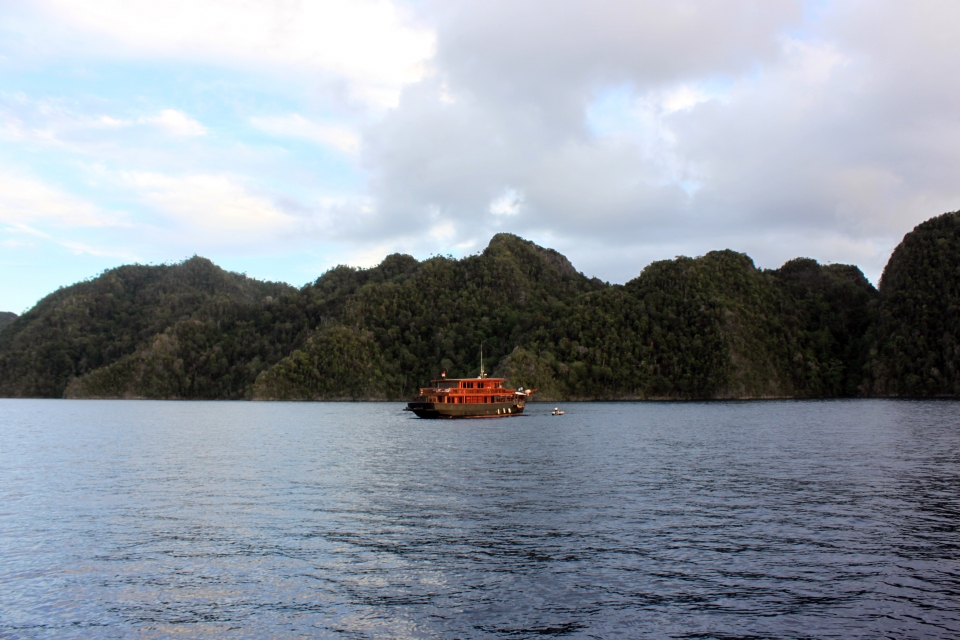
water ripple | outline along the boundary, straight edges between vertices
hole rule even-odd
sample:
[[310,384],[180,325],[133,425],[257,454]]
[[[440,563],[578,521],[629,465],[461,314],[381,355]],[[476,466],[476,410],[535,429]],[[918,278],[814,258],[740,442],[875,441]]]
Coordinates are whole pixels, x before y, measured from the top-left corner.
[[618,404],[574,404],[561,419],[534,404],[531,417],[484,421],[441,422],[412,419],[393,404],[297,404],[0,400],[0,637],[295,637],[400,638],[655,637],[703,638],[960,637],[960,403],[888,401]]

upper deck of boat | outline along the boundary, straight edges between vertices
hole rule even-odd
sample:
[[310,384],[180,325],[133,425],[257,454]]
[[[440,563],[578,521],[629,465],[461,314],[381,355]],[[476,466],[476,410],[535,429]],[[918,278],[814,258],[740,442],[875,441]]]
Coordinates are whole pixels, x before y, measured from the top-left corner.
[[491,403],[514,402],[518,399],[525,399],[532,391],[513,390],[502,386],[507,378],[490,378],[483,376],[475,378],[444,378],[431,380],[432,387],[420,388],[420,398],[424,401],[438,403]]
[[476,378],[464,378],[460,379],[452,378],[444,378],[431,380],[434,389],[502,389],[506,378],[489,378],[484,376]]
[[421,388],[421,395],[442,396],[448,395],[457,396],[473,396],[502,395],[522,393],[503,386],[507,378],[490,378],[483,376],[475,378],[444,378],[431,380],[432,387]]

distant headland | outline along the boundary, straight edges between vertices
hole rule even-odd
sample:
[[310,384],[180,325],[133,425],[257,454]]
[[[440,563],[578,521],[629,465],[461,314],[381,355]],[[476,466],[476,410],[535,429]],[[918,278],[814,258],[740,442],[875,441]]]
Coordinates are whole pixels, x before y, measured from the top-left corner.
[[612,285],[580,274],[563,255],[512,235],[497,234],[481,254],[456,260],[439,256],[423,261],[395,253],[370,270],[338,266],[300,289],[228,272],[199,256],[171,266],[122,266],[50,294],[25,314],[0,313],[0,397],[209,399],[386,400],[407,398],[442,369],[455,377],[475,375],[479,368],[479,344],[484,341],[484,366],[517,386],[539,388],[539,399],[652,399],[821,398],[868,396],[960,396],[960,211],[928,220],[906,235],[886,265],[878,291],[856,267],[797,258],[774,270],[757,269],[749,256],[728,250],[652,263],[625,285]]

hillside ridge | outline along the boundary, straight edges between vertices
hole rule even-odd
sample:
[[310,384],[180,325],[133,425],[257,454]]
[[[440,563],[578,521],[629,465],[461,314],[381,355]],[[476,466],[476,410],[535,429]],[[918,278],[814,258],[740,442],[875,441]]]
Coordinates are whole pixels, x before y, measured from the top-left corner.
[[509,378],[511,385],[540,388],[540,399],[725,399],[730,398],[960,395],[960,311],[960,213],[948,213],[918,225],[894,251],[877,291],[857,267],[796,258],[773,270],[757,268],[748,255],[729,250],[653,262],[625,285],[612,285],[579,273],[564,255],[512,234],[496,234],[482,252],[460,259],[438,256],[421,261],[404,254],[391,254],[372,269],[336,266],[300,289],[229,272],[198,256],[174,265],[125,265],[50,294],[29,311],[0,327],[0,395],[10,397],[253,399],[406,399],[442,369],[452,376],[477,375],[481,340],[486,369]]

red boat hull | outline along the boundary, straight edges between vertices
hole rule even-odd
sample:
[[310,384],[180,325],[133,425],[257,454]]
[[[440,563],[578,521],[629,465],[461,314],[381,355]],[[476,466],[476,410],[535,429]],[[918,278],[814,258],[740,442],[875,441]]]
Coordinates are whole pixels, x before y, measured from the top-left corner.
[[490,403],[486,404],[474,403],[461,404],[414,401],[407,404],[406,410],[411,411],[421,418],[479,418],[508,417],[522,415],[525,403],[520,402],[508,403]]

